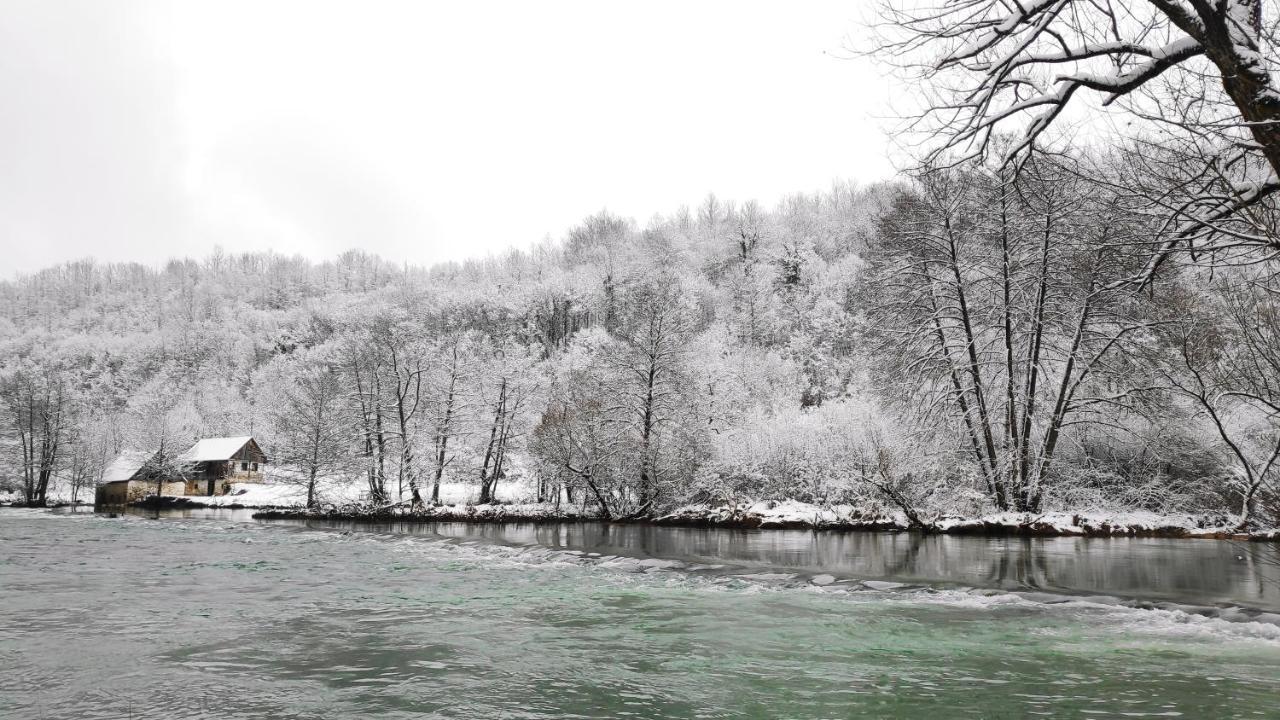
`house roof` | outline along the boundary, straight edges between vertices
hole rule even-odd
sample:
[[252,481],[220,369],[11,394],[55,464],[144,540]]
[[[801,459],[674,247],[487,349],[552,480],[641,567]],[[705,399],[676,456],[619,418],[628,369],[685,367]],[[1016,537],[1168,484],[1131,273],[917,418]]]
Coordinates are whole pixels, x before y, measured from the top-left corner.
[[179,457],[181,461],[191,462],[222,461],[229,460],[239,452],[246,444],[252,440],[252,436],[242,436],[238,437],[214,438],[201,439]]
[[136,476],[153,453],[145,451],[127,450],[120,453],[104,470],[101,481],[102,484],[125,481],[132,479]]

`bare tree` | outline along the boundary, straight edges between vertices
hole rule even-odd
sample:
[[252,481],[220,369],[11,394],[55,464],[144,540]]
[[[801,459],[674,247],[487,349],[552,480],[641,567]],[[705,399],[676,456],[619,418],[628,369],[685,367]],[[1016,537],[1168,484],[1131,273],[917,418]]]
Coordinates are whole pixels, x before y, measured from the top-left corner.
[[16,459],[22,482],[24,501],[30,506],[42,506],[46,503],[50,482],[61,461],[71,422],[72,406],[65,375],[54,361],[23,358],[0,371],[0,409],[4,410],[5,427],[16,440],[18,454]]
[[[1133,2],[1078,0],[956,0],[944,3],[888,2],[882,4],[884,44],[880,49],[944,87],[924,116],[943,142],[932,151],[935,158],[948,150],[960,150],[959,159],[985,155],[997,128],[1007,121],[1029,118],[1020,140],[1006,149],[1006,157],[1016,157],[1031,148],[1081,90],[1100,93],[1106,106],[1143,89],[1173,93],[1165,102],[1213,102],[1211,82],[1233,109],[1221,108],[1216,124],[1202,123],[1189,131],[1219,134],[1241,126],[1253,140],[1247,147],[1231,142],[1237,152],[1257,152],[1267,159],[1273,174],[1280,172],[1280,99],[1272,77],[1276,36],[1273,17],[1264,22],[1262,0],[1140,0]],[[1156,90],[1156,81],[1173,71],[1189,76]]]
[[682,289],[677,278],[663,275],[652,279],[641,280],[627,291],[615,343],[608,346],[607,360],[620,374],[615,389],[618,415],[635,429],[640,454],[636,490],[638,497],[636,513],[649,512],[662,498],[664,487],[670,483],[672,472],[660,455],[660,438],[665,428],[676,424],[682,408],[683,367],[687,345],[693,329],[691,310],[686,305]]
[[192,465],[182,456],[198,435],[199,420],[189,399],[180,399],[173,387],[154,387],[136,401],[137,423],[131,428],[125,441],[128,447],[145,448],[146,458],[139,471],[140,477],[155,481],[155,498],[164,496],[164,484],[187,479]]
[[478,502],[484,504],[495,501],[498,481],[505,476],[509,450],[520,432],[520,420],[536,386],[536,380],[529,378],[532,369],[529,355],[522,347],[512,346],[491,348],[490,372],[484,373],[492,400],[492,414],[479,472],[480,488]]
[[333,370],[324,365],[304,369],[281,395],[271,413],[276,429],[275,462],[283,466],[294,466],[300,473],[297,480],[307,491],[307,508],[318,507],[318,485],[341,474],[347,465],[350,442],[349,424],[345,415],[345,396],[340,379]]
[[108,461],[100,445],[88,439],[77,439],[68,449],[65,465],[62,476],[66,480],[70,493],[70,502],[74,504],[81,501],[81,493],[88,490],[92,496],[92,490],[96,485]]
[[385,356],[391,382],[392,402],[395,411],[396,433],[401,449],[397,473],[397,495],[402,501],[405,485],[410,489],[412,507],[419,508],[424,504],[418,483],[418,470],[414,450],[416,438],[416,418],[422,403],[422,383],[426,367],[424,363],[424,349],[407,323],[398,323],[388,318],[383,320],[375,331],[379,349]]
[[923,175],[915,192],[902,196],[869,254],[869,336],[876,344],[882,388],[914,403],[925,416],[956,419],[978,476],[997,509],[1038,510],[1063,434],[1070,426],[1106,421],[1106,412],[1123,410],[1137,388],[1127,385],[1124,347],[1147,326],[1132,296],[1109,281],[1129,271],[1129,262],[1116,249],[1124,246],[1125,225],[1105,200],[1092,197],[1067,174],[1044,162],[1015,179],[976,171],[939,171]]
[[377,505],[384,505],[390,501],[386,485],[387,434],[384,425],[383,376],[386,372],[383,358],[369,346],[367,338],[357,336],[342,349],[342,366],[355,388],[348,396],[358,418],[361,441],[361,454],[366,460],[365,474],[371,502]]
[[1276,477],[1280,472],[1280,304],[1266,286],[1235,278],[1214,280],[1207,291],[1197,293],[1183,292],[1173,306],[1183,316],[1163,334],[1173,350],[1172,358],[1161,370],[1167,387],[1193,403],[1200,417],[1207,422],[1235,473],[1227,478],[1227,489],[1240,500],[1240,526],[1247,529],[1257,513],[1257,498],[1277,491]]
[[886,440],[883,431],[877,428],[869,428],[855,454],[854,461],[860,480],[874,489],[880,496],[902,512],[907,519],[909,528],[927,531],[931,525],[922,515],[922,507],[934,494],[939,486],[923,481],[902,467],[905,463],[901,449]]
[[472,409],[471,386],[474,370],[474,334],[466,331],[449,331],[437,340],[433,352],[436,357],[430,379],[429,422],[431,423],[433,467],[431,503],[440,504],[440,489],[446,469],[453,459],[450,443],[466,431],[466,419]]
[[1172,194],[1166,190],[1149,193],[1167,213],[1168,231],[1148,264],[1126,281],[1145,284],[1174,249],[1211,238],[1232,244],[1244,241],[1275,249],[1274,235],[1259,235],[1235,224],[1240,212],[1271,197],[1280,187],[1280,95],[1273,76],[1276,65],[1276,19],[1265,13],[1262,0],[1088,0],[957,0],[941,3],[887,0],[881,4],[880,43],[871,51],[902,68],[931,96],[908,125],[931,138],[925,155],[927,164],[956,164],[988,155],[1000,130],[1016,128],[1016,139],[1001,150],[1002,159],[1019,167],[1085,94],[1097,94],[1103,106],[1120,105],[1162,137],[1146,149],[1164,146],[1188,162]]
[[598,364],[570,368],[551,389],[549,406],[534,429],[531,450],[541,465],[540,475],[560,478],[572,501],[572,489],[580,488],[596,506],[601,517],[608,520],[630,509],[622,468],[635,458],[635,445],[629,429],[618,421],[612,410],[611,386]]

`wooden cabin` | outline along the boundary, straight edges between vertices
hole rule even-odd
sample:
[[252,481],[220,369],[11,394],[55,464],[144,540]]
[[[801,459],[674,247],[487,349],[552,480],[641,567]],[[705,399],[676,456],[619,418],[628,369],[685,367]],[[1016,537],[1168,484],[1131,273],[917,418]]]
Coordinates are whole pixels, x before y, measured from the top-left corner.
[[249,436],[223,438],[207,438],[199,441],[179,457],[184,467],[185,494],[204,496],[222,495],[228,493],[232,482],[264,482],[267,458],[253,437]]

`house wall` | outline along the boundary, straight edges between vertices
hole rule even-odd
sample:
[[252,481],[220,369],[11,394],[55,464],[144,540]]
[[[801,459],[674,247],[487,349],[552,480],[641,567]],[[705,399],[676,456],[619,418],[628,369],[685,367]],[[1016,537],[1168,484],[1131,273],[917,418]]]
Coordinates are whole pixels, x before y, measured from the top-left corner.
[[[241,461],[228,461],[226,462],[208,462],[202,463],[199,471],[186,479],[185,488],[186,494],[202,496],[215,495],[224,495],[229,491],[231,483],[251,482],[260,483],[264,481],[264,464],[259,464],[257,470],[253,470],[251,462],[248,470],[241,470]],[[210,479],[213,481],[213,492],[209,490]]]
[[203,461],[185,470],[186,474],[186,479],[191,482],[214,480],[216,481],[221,480],[229,474],[230,470],[230,463],[223,461]]
[[[234,472],[230,471],[214,479],[204,475],[193,478],[187,479],[184,485],[186,496],[220,496],[228,493],[232,483],[264,483],[264,475],[261,464],[258,471],[240,471],[238,463]],[[210,479],[213,479],[213,489],[210,493]]]
[[[228,466],[229,477],[235,482],[264,482],[264,474],[267,458],[254,441],[250,441],[234,455]],[[258,469],[253,469],[256,463]]]
[[199,463],[187,479],[187,495],[209,495],[208,480],[215,480],[213,495],[222,495],[227,492],[229,484],[247,482],[260,483],[265,481],[265,471],[267,459],[255,442],[251,441],[239,450],[231,459],[224,461],[204,461]]
[[[187,479],[185,483],[185,494],[189,496],[205,496],[225,494],[228,480],[220,478],[212,478],[205,476],[199,476],[199,477]],[[210,491],[210,479],[213,484],[213,489],[212,494]]]
[[[156,482],[152,480],[131,480],[109,483],[99,486],[95,494],[95,505],[123,505],[140,500],[156,492]],[[183,482],[165,482],[161,485],[161,496],[184,496],[186,488]]]
[[266,456],[257,445],[255,441],[252,440],[242,447],[232,459],[238,463],[243,462],[257,462],[264,465],[267,460]]
[[[207,461],[199,464],[198,468],[185,478],[186,494],[204,496],[226,494],[231,483],[252,482],[259,483],[264,482],[265,463],[259,463],[257,469],[253,469],[253,461],[248,461],[248,469],[242,469],[242,461]],[[209,482],[213,480],[213,493],[209,491]]]
[[260,483],[264,482],[264,464],[258,464],[258,470],[241,470],[241,462],[236,462],[233,469],[228,476],[228,479],[233,482],[249,482]]
[[[234,474],[228,473],[213,478],[207,475],[186,481],[186,494],[196,496],[219,496],[227,494],[230,490],[231,482],[246,482]],[[210,493],[210,480],[214,482]],[[254,473],[255,477],[261,473]]]

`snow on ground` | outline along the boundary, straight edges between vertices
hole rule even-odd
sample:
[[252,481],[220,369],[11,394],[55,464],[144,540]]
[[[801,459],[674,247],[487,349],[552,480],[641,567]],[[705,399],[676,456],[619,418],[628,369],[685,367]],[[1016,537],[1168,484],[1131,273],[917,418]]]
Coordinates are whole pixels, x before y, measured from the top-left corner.
[[[284,483],[233,483],[229,494],[218,496],[185,496],[186,503],[193,506],[220,507],[236,506],[250,508],[303,508],[306,503],[306,487],[300,484]],[[339,506],[368,502],[367,486],[362,482],[354,482],[328,485],[317,493],[322,504]],[[446,482],[441,485],[440,500],[445,505],[470,505],[478,499],[479,488],[477,484]],[[528,503],[536,492],[531,486],[512,481],[500,483],[497,489],[497,499],[507,507]],[[429,485],[419,487],[424,497],[429,497],[430,489]],[[392,498],[396,499],[396,487],[391,487]],[[409,498],[409,490],[405,487],[405,499]]]
[[[1070,512],[1062,511],[1033,514],[1008,512],[990,514],[975,518],[945,516],[932,519],[930,530],[956,534],[1014,534],[1084,536],[1127,535],[1155,535],[1169,537],[1237,537],[1238,518],[1227,516],[1162,515],[1143,511],[1104,511]],[[767,528],[772,527],[850,529],[907,529],[908,522],[901,512],[869,512],[847,505],[823,506],[791,500],[719,506],[688,505],[656,519],[660,524],[696,524]],[[1265,529],[1252,532],[1249,536],[1259,539],[1280,539],[1280,529]]]
[[1085,535],[1088,529],[1107,527],[1139,530],[1180,529],[1190,533],[1209,531],[1229,531],[1234,525],[1228,517],[1211,518],[1197,517],[1190,515],[1165,515],[1144,511],[1100,512],[1081,512],[1077,513],[1061,511],[1032,514],[1008,512],[990,514],[977,518],[944,517],[934,522],[938,529],[943,530],[960,527],[978,526],[983,524],[1008,526],[1033,524],[1053,529],[1062,534]]
[[[1034,534],[1079,535],[1157,535],[1173,537],[1195,537],[1230,536],[1238,534],[1239,521],[1237,517],[1222,515],[1166,515],[1145,511],[1091,511],[1079,512],[1058,511],[1033,514],[1008,512],[991,514],[971,519],[949,517],[937,519],[934,524],[938,530],[946,532],[982,531],[992,528],[1024,528]],[[1277,529],[1263,529],[1250,534],[1255,537],[1275,537]]]
[[[1142,511],[1057,511],[1034,514],[1006,512],[974,517],[943,516],[930,519],[933,531],[956,534],[1016,534],[1082,536],[1115,535],[1155,535],[1171,537],[1240,537],[1237,518],[1226,516],[1164,515]],[[697,504],[682,507],[653,520],[660,524],[774,528],[881,529],[907,529],[907,520],[901,512],[863,509],[849,505],[824,506],[787,499],[719,505]],[[477,505],[478,484],[449,481],[441,484],[441,505],[416,514],[449,519],[500,520],[505,517],[524,519],[567,519],[584,517],[584,513],[574,506],[534,502],[537,490],[530,481],[510,480],[499,484],[496,505]],[[183,499],[191,506],[275,509],[304,509],[307,488],[291,482],[233,483],[230,494],[219,496],[189,496]],[[368,503],[367,487],[361,481],[327,484],[319,494],[323,506],[342,508]],[[70,488],[55,487],[49,493],[49,504],[70,503]],[[1248,534],[1255,539],[1280,539],[1280,529],[1264,529]],[[0,504],[22,502],[21,493],[0,493]],[[82,489],[78,495],[79,502],[93,502],[92,489]],[[430,485],[422,487],[423,496],[428,496]],[[397,488],[390,488],[394,500]],[[397,511],[408,512],[407,505]]]
[[186,501],[192,505],[211,507],[221,507],[234,506],[258,508],[270,508],[301,507],[305,505],[307,492],[305,487],[287,484],[243,483],[233,483],[228,494],[219,496],[186,496]]
[[713,506],[698,504],[681,507],[657,519],[660,522],[675,524],[686,522],[764,527],[822,527],[864,525],[906,526],[906,519],[899,513],[866,511],[851,505],[822,506],[788,499],[781,501],[758,501],[745,504]]
[[[46,494],[48,505],[64,505],[73,503],[70,488],[54,484]],[[0,491],[0,505],[11,504],[20,504],[24,502],[24,495],[19,491],[8,492]],[[89,487],[80,489],[76,496],[76,503],[92,505],[94,500],[94,488]]]

